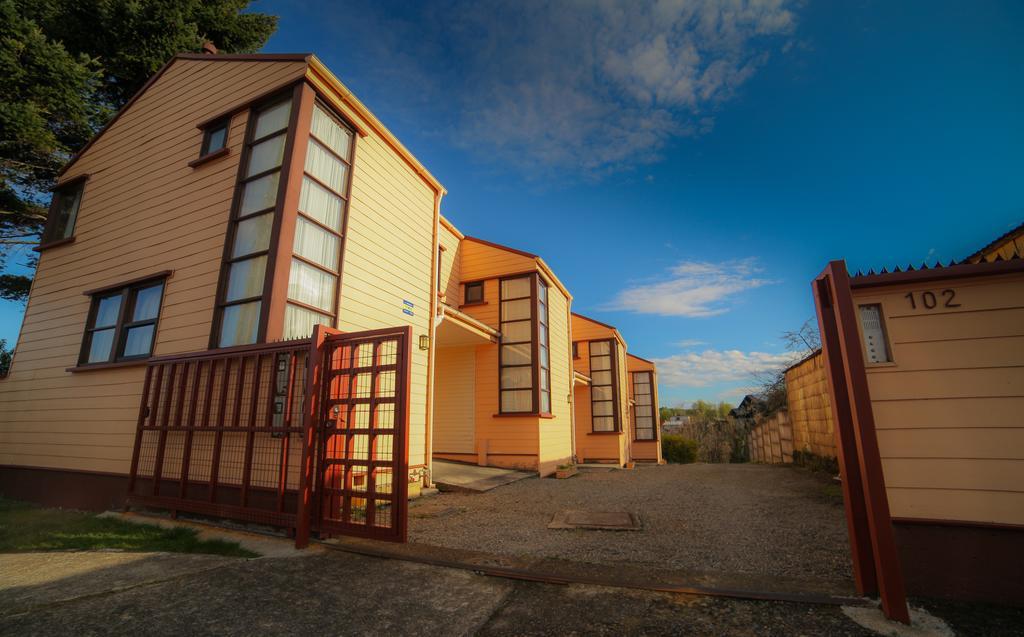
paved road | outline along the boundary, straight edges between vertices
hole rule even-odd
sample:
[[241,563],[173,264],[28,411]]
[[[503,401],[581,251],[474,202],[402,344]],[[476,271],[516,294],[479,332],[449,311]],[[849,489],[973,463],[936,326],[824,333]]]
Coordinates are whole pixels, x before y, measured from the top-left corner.
[[600,635],[604,634],[741,635],[791,635],[800,634],[867,635],[836,607],[741,601],[651,593],[587,586],[559,586],[492,578],[470,572],[329,551],[307,557],[242,559],[220,557],[96,552],[0,555],[0,635],[254,635],[301,633],[305,635]]

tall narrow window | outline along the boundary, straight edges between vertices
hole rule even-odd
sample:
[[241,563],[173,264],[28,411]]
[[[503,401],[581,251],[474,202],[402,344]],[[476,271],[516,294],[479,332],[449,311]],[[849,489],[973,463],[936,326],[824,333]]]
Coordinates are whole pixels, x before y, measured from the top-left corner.
[[129,360],[149,357],[152,353],[159,314],[163,296],[164,282],[162,278],[145,281],[92,294],[92,301],[79,361],[83,365]]
[[619,420],[617,406],[617,399],[615,341],[610,339],[603,341],[592,341],[589,345],[591,381],[592,430],[596,432],[612,432],[619,431]]
[[631,373],[635,406],[634,410],[635,436],[638,441],[644,441],[655,440],[654,402],[652,376],[651,372],[644,371]]
[[233,222],[229,249],[222,274],[222,292],[219,307],[219,331],[216,338],[217,346],[222,347],[255,343],[258,339],[267,263],[280,186],[281,170],[288,133],[292,102],[289,97],[254,110],[249,126],[242,174]]
[[548,286],[537,276],[537,288],[538,346],[539,358],[538,362],[539,372],[539,412],[546,414],[551,412],[549,337],[548,310]]
[[533,275],[500,280],[500,322],[501,342],[499,346],[500,398],[499,412],[504,413],[529,413],[534,411],[534,371],[533,346],[534,342],[533,315]]
[[337,291],[340,273],[342,235],[351,169],[353,142],[353,131],[319,102],[314,105],[301,189],[284,321],[284,338],[304,338],[309,336],[316,324],[335,325],[337,313]]
[[48,215],[47,222],[41,240],[42,245],[71,238],[74,233],[79,208],[85,184],[84,180],[78,180],[73,183],[61,187],[55,190]]

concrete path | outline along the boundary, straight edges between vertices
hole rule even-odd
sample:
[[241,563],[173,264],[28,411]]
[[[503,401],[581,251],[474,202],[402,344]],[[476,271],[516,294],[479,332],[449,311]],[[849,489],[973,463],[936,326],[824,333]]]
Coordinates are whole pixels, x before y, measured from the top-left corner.
[[483,467],[459,463],[435,460],[432,466],[432,479],[441,491],[460,491],[483,492],[527,478],[536,477],[535,473],[490,467]]
[[330,551],[304,559],[272,558],[253,559],[153,554],[67,553],[0,555],[0,569],[4,582],[0,602],[0,635],[165,635],[202,634],[225,635],[579,635],[632,634],[715,635],[792,634],[871,635],[846,618],[838,607],[728,600],[587,586],[559,586],[488,577],[465,571]]

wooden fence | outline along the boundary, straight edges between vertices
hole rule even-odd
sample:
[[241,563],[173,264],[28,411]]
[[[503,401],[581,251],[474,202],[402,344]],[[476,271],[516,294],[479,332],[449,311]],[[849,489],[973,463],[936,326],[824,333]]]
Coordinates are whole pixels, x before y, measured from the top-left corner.
[[752,427],[748,437],[748,442],[751,461],[770,464],[792,463],[794,446],[793,430],[786,411],[780,411],[762,420]]
[[819,351],[786,371],[785,375],[789,422],[792,426],[793,448],[801,452],[809,452],[824,458],[836,458],[835,437],[830,400],[822,353]]

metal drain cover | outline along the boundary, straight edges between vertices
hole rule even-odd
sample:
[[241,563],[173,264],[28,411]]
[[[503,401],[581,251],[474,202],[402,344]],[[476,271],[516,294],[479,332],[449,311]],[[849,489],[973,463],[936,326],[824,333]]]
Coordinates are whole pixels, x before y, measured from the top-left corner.
[[636,531],[641,529],[640,521],[638,517],[632,513],[621,511],[602,512],[594,511],[566,510],[555,514],[548,526],[549,529],[584,529],[605,530]]

